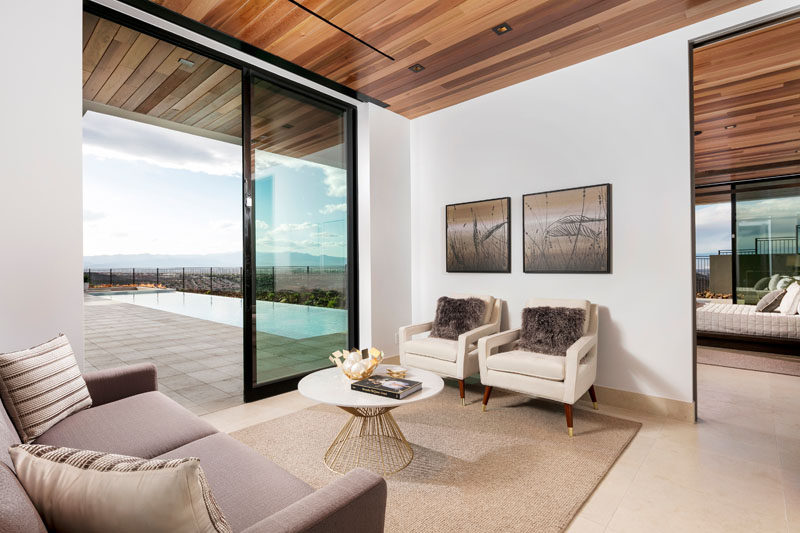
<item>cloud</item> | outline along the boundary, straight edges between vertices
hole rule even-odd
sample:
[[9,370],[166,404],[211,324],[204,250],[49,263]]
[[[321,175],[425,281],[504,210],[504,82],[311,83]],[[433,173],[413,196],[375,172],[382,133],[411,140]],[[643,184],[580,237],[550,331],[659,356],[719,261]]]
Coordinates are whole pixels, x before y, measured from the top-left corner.
[[346,197],[347,191],[347,175],[346,170],[301,159],[294,158],[260,150],[256,150],[256,180],[269,175],[272,167],[281,166],[297,170],[307,168],[315,169],[322,172],[325,176],[323,180],[327,188],[326,195],[332,197]]
[[223,220],[220,219],[216,220],[209,221],[209,225],[212,230],[220,232],[224,232],[233,230],[237,230],[237,231],[241,229],[241,222],[233,220]]
[[84,222],[92,222],[106,218],[106,214],[101,212],[88,210],[89,209],[84,209],[83,214],[83,218]]
[[319,210],[319,213],[324,214],[331,214],[337,212],[347,212],[347,203],[341,203],[339,204],[328,204]]
[[83,120],[83,152],[85,156],[90,156],[100,159],[112,159],[147,163],[155,166],[221,176],[241,177],[241,146],[121,118],[88,111]]

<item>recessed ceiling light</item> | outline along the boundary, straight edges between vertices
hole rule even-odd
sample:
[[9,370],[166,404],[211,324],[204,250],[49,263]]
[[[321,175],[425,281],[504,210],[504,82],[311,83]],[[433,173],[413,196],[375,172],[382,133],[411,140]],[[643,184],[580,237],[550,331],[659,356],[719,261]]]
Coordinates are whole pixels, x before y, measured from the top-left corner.
[[293,124],[287,123],[281,126],[286,129],[290,129],[294,127]]
[[738,126],[735,124],[729,124],[731,125],[727,125],[723,128],[727,130],[736,128]]
[[508,22],[505,22],[501,24],[492,28],[492,32],[493,31],[498,35],[502,35],[511,31],[512,29]]
[[425,69],[426,68],[422,65],[418,63],[413,65],[408,69],[415,73],[421,72],[421,71]]
[[694,133],[695,136],[697,136],[701,134],[703,132],[700,130],[695,130]]
[[181,64],[190,68],[194,66],[195,64],[194,62],[188,59],[184,58],[179,58],[178,61]]

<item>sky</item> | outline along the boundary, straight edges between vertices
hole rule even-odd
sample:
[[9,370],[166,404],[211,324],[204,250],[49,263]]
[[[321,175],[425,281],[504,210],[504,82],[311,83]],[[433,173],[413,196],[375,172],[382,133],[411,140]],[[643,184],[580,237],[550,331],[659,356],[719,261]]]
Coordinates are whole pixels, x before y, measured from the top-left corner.
[[[239,145],[218,141],[90,111],[83,118],[84,256],[127,254],[206,254],[240,252],[242,248],[241,181],[241,149]],[[256,197],[257,252],[296,252],[345,256],[346,172],[342,169],[260,151],[256,155]]]
[[[800,222],[800,200],[795,196],[780,198],[767,198],[755,200],[741,200],[737,202],[737,249],[755,248],[755,237],[795,237],[796,227]],[[717,204],[701,205],[696,207],[695,215],[696,235],[696,255],[716,255],[719,250],[731,250],[731,211],[730,202]]]

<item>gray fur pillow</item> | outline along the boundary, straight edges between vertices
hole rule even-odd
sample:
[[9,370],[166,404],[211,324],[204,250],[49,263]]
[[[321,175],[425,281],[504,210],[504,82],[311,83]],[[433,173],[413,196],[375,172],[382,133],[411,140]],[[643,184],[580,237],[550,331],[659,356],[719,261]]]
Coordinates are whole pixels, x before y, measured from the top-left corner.
[[583,335],[583,328],[585,317],[585,310],[580,308],[552,307],[532,307],[523,309],[519,348],[523,350],[552,355],[565,356],[567,349]]
[[467,332],[481,325],[485,308],[485,302],[478,298],[456,299],[442,296],[438,299],[435,317],[430,336],[452,340],[457,340],[460,334]]

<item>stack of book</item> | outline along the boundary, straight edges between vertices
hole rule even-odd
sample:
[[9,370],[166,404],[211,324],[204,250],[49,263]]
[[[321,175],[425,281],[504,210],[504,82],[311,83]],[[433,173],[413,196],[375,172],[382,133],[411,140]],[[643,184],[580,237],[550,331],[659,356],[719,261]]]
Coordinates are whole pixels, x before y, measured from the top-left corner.
[[386,375],[374,375],[351,384],[351,389],[362,392],[378,395],[395,399],[402,399],[422,388],[422,382],[390,377]]

